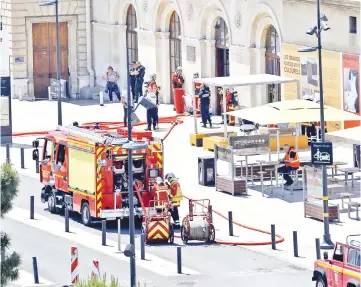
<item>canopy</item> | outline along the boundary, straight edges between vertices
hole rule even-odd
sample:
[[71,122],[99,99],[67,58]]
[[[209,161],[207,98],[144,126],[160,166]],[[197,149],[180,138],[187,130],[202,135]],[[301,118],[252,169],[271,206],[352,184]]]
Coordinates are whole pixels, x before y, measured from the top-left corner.
[[326,134],[326,139],[331,141],[334,142],[340,142],[350,144],[360,144],[361,140],[361,127],[359,126],[357,127],[351,128],[333,132],[329,133]]
[[294,82],[298,82],[298,80],[291,78],[282,77],[274,75],[266,74],[255,74],[251,75],[242,76],[234,77],[235,76],[228,77],[224,77],[202,78],[195,79],[192,81],[210,86],[225,87],[235,87],[246,86],[257,85],[276,84],[289,83]]
[[[320,105],[317,103],[305,100],[288,100],[268,104],[258,107],[248,108],[226,113],[229,115],[248,120],[257,123],[266,125],[271,124],[287,123],[318,122],[320,121]],[[325,121],[361,121],[361,117],[352,113],[347,112],[328,106],[324,106],[325,116]]]

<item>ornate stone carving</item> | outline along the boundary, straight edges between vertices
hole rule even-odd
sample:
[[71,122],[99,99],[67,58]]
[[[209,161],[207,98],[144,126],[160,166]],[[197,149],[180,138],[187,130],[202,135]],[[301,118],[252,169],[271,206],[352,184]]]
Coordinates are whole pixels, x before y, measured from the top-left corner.
[[242,19],[240,11],[239,13],[238,11],[235,15],[235,26],[238,28],[240,28],[242,23]]
[[143,8],[144,12],[147,12],[148,6],[148,0],[143,0]]
[[191,20],[193,16],[193,6],[190,2],[190,5],[189,3],[187,9],[188,13],[188,20]]

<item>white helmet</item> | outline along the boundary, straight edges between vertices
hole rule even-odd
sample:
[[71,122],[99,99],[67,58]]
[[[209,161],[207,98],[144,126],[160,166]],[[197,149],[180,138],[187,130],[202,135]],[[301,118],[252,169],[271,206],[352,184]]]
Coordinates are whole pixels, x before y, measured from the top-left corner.
[[150,75],[150,79],[155,81],[157,76],[154,72],[153,74]]
[[171,178],[175,178],[175,175],[174,174],[170,172],[171,173],[167,173],[165,177],[167,180]]
[[157,177],[156,180],[156,184],[160,184],[164,182],[163,181],[161,177]]
[[182,67],[180,66],[179,65],[176,69],[177,72],[181,72],[182,71]]

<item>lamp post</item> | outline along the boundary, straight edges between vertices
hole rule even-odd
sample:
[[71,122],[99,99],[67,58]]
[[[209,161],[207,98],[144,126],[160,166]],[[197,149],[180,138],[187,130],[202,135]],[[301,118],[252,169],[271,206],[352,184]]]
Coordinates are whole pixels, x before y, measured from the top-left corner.
[[[305,48],[299,49],[299,52],[313,52],[317,50],[318,52],[319,83],[320,101],[320,126],[321,142],[325,142],[325,132],[324,109],[323,79],[322,72],[322,43],[321,39],[322,31],[326,31],[330,29],[327,24],[328,19],[325,15],[320,13],[320,2],[321,1],[317,0],[317,26],[315,26],[308,31],[307,30],[307,34],[312,35],[316,35],[319,44],[315,47]],[[322,165],[322,181],[323,199],[324,229],[323,242],[320,247],[323,249],[333,249],[334,245],[331,239],[329,228],[329,209],[328,200],[327,177],[327,170],[325,165]]]
[[60,53],[59,32],[59,25],[58,0],[55,0],[51,1],[43,2],[39,3],[39,6],[50,6],[55,5],[56,27],[56,49],[57,69],[57,75],[58,93],[58,97],[57,101],[58,105],[58,125],[62,126],[62,113],[61,92],[61,85],[60,78],[61,80],[61,75],[60,70],[61,72],[60,65],[61,65],[60,60]]

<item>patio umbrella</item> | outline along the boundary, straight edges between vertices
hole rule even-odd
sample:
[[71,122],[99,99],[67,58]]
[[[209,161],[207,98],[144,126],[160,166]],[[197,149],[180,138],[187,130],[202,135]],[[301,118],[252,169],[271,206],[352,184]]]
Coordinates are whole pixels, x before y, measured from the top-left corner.
[[361,140],[361,127],[359,126],[357,127],[351,128],[338,131],[332,132],[326,134],[326,138],[327,140],[331,140],[333,142],[338,142],[350,144],[360,144]]
[[[320,122],[320,108],[319,104],[305,100],[286,100],[283,101],[272,103],[257,107],[248,108],[227,113],[228,115],[247,120],[264,125],[272,124],[287,123],[316,122]],[[361,121],[361,117],[352,113],[347,112],[328,106],[324,106],[325,116],[325,121]]]

